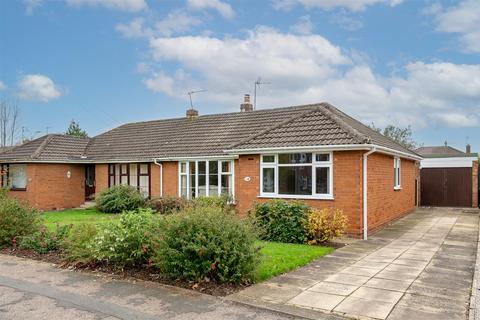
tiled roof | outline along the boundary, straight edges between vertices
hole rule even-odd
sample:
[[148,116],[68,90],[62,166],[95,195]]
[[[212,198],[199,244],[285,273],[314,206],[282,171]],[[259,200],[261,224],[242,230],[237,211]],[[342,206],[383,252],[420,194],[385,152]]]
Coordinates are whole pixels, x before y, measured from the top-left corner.
[[476,153],[466,153],[459,150],[450,146],[444,146],[427,146],[421,147],[415,150],[415,152],[426,158],[457,157],[476,157],[479,155]]
[[181,118],[130,123],[118,127],[90,139],[59,135],[49,135],[30,142],[0,155],[0,161],[14,160],[45,161],[86,161],[104,162],[127,161],[151,161],[155,158],[171,158],[201,156],[216,156],[225,155],[225,150],[229,150],[286,147],[337,145],[374,144],[385,147],[414,156],[418,155],[373,130],[328,104],[316,104],[272,109],[199,116],[195,118]]
[[52,161],[56,162],[71,161],[76,161],[80,160],[87,144],[90,139],[81,137],[57,134],[49,134],[10,149],[5,152],[0,154],[0,161],[23,161],[27,162],[42,161]]

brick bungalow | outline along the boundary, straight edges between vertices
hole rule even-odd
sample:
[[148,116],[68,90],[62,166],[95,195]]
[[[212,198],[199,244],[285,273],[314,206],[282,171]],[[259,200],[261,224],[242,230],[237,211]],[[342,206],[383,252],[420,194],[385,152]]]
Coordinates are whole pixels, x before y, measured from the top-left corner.
[[80,206],[87,199],[113,185],[128,184],[136,187],[147,197],[180,196],[188,198],[229,193],[234,197],[238,211],[244,215],[254,203],[275,198],[300,199],[315,207],[334,207],[342,209],[349,217],[349,233],[365,236],[387,223],[412,211],[416,206],[420,156],[378,133],[327,103],[261,110],[253,110],[247,95],[240,112],[198,116],[197,110],[188,110],[186,117],[125,124],[92,138],[82,138],[55,134],[47,135],[0,154],[3,173],[2,186],[11,188],[11,194],[43,210],[55,210]]

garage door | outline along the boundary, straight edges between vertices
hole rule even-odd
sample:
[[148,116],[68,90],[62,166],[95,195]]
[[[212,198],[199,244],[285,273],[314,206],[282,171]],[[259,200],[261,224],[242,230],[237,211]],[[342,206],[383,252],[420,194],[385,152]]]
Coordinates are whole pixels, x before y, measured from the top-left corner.
[[472,207],[472,168],[423,168],[421,171],[421,205],[426,206],[437,206],[460,207]]

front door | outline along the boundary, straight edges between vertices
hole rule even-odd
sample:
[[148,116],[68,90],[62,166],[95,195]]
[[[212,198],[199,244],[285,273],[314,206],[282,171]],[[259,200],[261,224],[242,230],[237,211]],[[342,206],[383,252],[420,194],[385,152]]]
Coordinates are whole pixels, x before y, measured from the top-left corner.
[[85,200],[92,200],[95,193],[95,165],[85,165]]

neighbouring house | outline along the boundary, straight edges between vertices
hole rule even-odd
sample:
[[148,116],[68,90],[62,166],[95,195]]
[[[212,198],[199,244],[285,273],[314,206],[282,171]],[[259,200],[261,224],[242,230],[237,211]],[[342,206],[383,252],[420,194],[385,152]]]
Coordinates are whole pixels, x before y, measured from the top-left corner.
[[467,144],[465,152],[458,150],[446,144],[442,146],[432,146],[419,148],[415,151],[424,158],[421,162],[421,205],[426,206],[467,207],[478,207],[478,153],[471,153],[471,147]]
[[367,230],[374,231],[387,223],[412,211],[416,206],[420,156],[366,126],[327,103],[261,110],[253,110],[247,94],[239,112],[198,116],[198,111],[189,109],[186,117],[125,124],[92,138],[83,138],[61,135],[48,135],[22,145],[0,155],[0,161],[4,170],[3,187],[11,187],[11,194],[43,210],[61,209],[79,206],[87,199],[113,185],[128,184],[138,188],[146,197],[179,196],[190,198],[231,193],[240,214],[246,214],[254,203],[277,198],[303,200],[315,208],[334,207],[344,210],[349,220],[348,231],[352,234],[367,236]]

